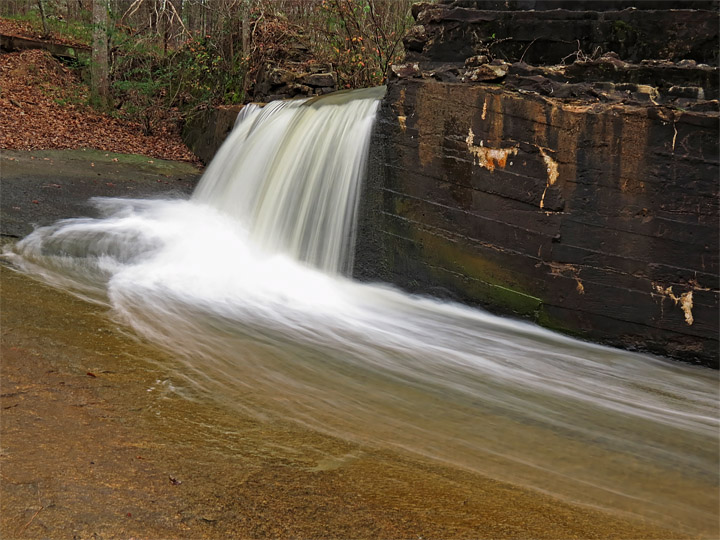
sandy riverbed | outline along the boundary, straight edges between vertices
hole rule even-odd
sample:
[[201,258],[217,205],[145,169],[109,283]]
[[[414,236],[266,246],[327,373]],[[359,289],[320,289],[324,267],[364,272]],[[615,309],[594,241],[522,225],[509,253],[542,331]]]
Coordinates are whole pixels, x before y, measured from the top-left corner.
[[262,422],[222,409],[184,388],[184,381],[169,379],[173,359],[126,334],[125,330],[108,319],[101,308],[36,282],[4,267],[2,271],[2,486],[0,534],[3,538],[259,538],[263,537],[328,538],[678,538],[677,534],[629,522],[602,512],[561,502],[534,492],[392,452],[363,447],[307,431],[298,426]]
[[[2,295],[0,479],[0,538],[410,538],[679,538],[677,534],[439,464],[396,451],[383,450],[325,436],[293,424],[245,417],[195,393],[179,375],[183,370],[169,355],[141,341],[108,317],[105,309],[30,279],[6,266],[0,266]],[[165,170],[152,160],[92,154],[92,161],[80,151],[65,153],[3,153],[2,235],[18,237],[32,229],[32,225],[87,212],[86,198],[95,195],[145,196],[174,190],[188,194],[197,178],[197,170]]]

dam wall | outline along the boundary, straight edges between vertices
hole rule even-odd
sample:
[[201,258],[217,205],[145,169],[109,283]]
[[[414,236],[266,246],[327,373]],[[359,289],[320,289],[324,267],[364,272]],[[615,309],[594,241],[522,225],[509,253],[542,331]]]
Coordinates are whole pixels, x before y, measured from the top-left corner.
[[417,24],[406,39],[407,63],[395,67],[380,109],[371,146],[369,170],[360,205],[355,272],[358,279],[393,283],[408,291],[452,299],[537,323],[581,338],[713,366],[718,366],[718,17],[717,2],[687,2],[682,10],[670,10],[667,2],[595,2],[591,12],[578,2],[447,0],[413,7]]

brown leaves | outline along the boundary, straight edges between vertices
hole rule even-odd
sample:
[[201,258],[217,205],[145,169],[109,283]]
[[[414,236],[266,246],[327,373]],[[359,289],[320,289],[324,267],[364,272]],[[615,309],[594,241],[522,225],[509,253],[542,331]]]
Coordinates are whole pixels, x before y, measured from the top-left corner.
[[56,32],[49,31],[48,39],[43,36],[43,32],[28,21],[17,20],[0,18],[0,34],[23,37],[41,41],[51,41],[71,46],[80,46],[87,47],[88,44],[68,36],[61,35]]
[[169,122],[158,130],[159,135],[145,136],[141,125],[99,113],[84,104],[88,90],[72,71],[66,68],[45,51],[29,50],[21,52],[0,55],[0,80],[4,81],[0,89],[0,148],[27,150],[36,149],[68,149],[88,147],[111,152],[141,154],[163,159],[187,161],[198,163],[197,159],[181,140],[177,127]]
[[24,37],[36,39],[40,37],[40,35],[32,26],[28,21],[24,21],[0,18],[0,34]]

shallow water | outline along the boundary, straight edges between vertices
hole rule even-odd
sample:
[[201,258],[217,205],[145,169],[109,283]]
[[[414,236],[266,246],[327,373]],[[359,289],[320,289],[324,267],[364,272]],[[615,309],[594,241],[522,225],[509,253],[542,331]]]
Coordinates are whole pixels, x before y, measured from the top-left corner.
[[[315,107],[281,106],[278,118],[256,110],[239,125],[191,201],[96,199],[103,218],[67,220],[38,230],[4,253],[16,266],[55,285],[111,308],[113,316],[182,360],[178,374],[224,406],[265,418],[284,418],[352,441],[404,450],[572,500],[647,519],[669,527],[711,537],[718,532],[718,393],[717,372],[576,341],[525,323],[497,317],[456,304],[411,296],[385,286],[355,283],[339,274],[349,266],[347,252],[352,243],[351,218],[361,162],[341,173],[336,165],[303,162],[315,172],[298,174],[287,184],[293,154],[311,152],[327,160],[352,150],[357,124],[347,123],[329,141],[313,142],[309,150],[303,139],[306,127],[317,123]],[[261,150],[293,129],[301,126],[281,148],[298,147],[288,155],[275,145],[269,153],[283,155],[269,169]],[[357,120],[369,134],[374,107],[355,111]],[[355,175],[350,183],[331,180]]]
[[402,448],[458,466],[576,500],[642,516],[694,532],[713,532],[717,509],[717,372],[576,341],[524,323],[500,318],[461,306],[407,295],[386,287],[356,283],[341,277],[332,277],[280,255],[257,251],[238,222],[206,206],[188,201],[99,200],[109,217],[97,220],[73,220],[39,231],[22,241],[10,258],[24,270],[111,307],[116,317],[185,361],[181,375],[225,405],[264,417],[282,417],[352,440]]
[[96,537],[143,538],[526,538],[557,540],[564,538],[687,538],[677,533],[581,506],[566,504],[547,496],[403,452],[343,441],[285,421],[257,421],[198,392],[173,375],[174,359],[104,316],[105,309],[43,285],[2,265],[0,269],[2,385],[0,427],[1,433],[0,536],[10,538]]

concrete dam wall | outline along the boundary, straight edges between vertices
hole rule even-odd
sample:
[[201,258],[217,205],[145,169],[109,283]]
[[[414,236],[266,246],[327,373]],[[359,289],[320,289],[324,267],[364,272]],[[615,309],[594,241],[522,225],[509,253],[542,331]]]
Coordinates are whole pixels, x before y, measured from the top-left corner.
[[367,181],[361,202],[355,277],[392,283],[410,291],[450,298],[530,320],[553,329],[595,341],[714,366],[718,366],[718,2],[687,2],[682,10],[669,10],[669,3],[608,1],[591,4],[575,2],[448,0],[413,7],[417,24],[406,39],[407,64],[395,66],[375,127]]

